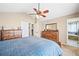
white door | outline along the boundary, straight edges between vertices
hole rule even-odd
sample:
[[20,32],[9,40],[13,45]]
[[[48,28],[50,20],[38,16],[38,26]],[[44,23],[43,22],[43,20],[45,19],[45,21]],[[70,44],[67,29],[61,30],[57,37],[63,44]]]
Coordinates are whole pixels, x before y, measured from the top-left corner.
[[22,21],[21,24],[22,33],[22,37],[26,37],[29,36],[29,23],[24,21]]

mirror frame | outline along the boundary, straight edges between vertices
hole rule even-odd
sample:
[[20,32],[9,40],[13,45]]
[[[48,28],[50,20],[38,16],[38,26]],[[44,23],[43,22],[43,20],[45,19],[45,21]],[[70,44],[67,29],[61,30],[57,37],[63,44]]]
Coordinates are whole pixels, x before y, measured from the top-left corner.
[[[57,23],[48,23],[50,24],[45,24],[45,30],[49,30],[47,28],[48,25],[52,25],[56,24],[56,31],[57,29]],[[53,29],[52,28],[52,30],[53,30]]]

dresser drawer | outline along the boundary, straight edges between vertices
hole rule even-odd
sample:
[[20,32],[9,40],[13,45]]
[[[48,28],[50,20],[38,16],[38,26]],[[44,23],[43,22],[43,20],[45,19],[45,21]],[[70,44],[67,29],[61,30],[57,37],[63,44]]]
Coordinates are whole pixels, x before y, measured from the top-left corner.
[[2,40],[8,40],[17,38],[21,38],[22,37],[21,34],[21,30],[17,29],[15,30],[11,29],[13,30],[10,29],[8,30],[3,30],[2,33]]
[[46,39],[52,40],[58,42],[59,40],[59,35],[58,31],[54,31],[53,30],[49,31],[42,31],[41,36],[44,38],[48,38]]

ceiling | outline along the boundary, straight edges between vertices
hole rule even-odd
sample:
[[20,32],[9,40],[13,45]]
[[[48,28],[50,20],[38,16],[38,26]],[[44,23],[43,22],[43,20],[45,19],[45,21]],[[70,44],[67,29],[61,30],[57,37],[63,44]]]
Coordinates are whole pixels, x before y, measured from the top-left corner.
[[25,13],[29,12],[33,12],[33,9],[31,8],[35,7],[36,9],[37,5],[36,3],[0,3],[0,12],[27,12]]
[[[48,16],[45,18],[43,19],[51,19],[62,16],[71,14],[77,12],[79,12],[79,6],[78,8],[79,4],[77,3],[40,3],[40,7],[42,10],[47,9],[49,10]],[[33,8],[37,8],[38,4],[36,3],[0,3],[0,12],[25,12],[27,14],[34,13],[34,12]]]

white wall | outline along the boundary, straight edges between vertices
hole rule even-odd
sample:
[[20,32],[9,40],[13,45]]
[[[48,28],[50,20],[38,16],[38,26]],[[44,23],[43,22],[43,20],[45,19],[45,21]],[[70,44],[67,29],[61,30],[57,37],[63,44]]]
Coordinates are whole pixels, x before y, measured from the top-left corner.
[[[79,17],[79,13],[75,13],[77,14],[72,14],[70,15],[57,18],[49,20],[48,18],[48,21],[43,21],[45,22],[39,21],[37,22],[34,27],[34,35],[40,37],[41,33],[42,30],[43,32],[44,28],[44,24],[48,23],[46,24],[51,23],[57,23],[57,27],[59,31],[59,39],[62,43],[66,43],[67,39],[67,19],[72,18],[74,18]],[[10,28],[16,28],[20,26],[22,20],[26,21],[27,22],[34,23],[35,22],[34,19],[33,19],[29,16],[24,13],[0,13],[0,26],[2,26]],[[42,20],[41,18],[40,20]],[[38,20],[39,20],[39,19],[38,18]]]
[[2,26],[6,28],[16,28],[21,26],[21,21],[23,20],[27,22],[34,23],[34,21],[31,17],[24,13],[12,13],[8,12],[6,13],[0,13],[0,28]]
[[46,24],[53,23],[57,23],[57,28],[59,31],[59,41],[63,42],[62,43],[62,44],[66,44],[67,42],[67,20],[73,18],[79,17],[79,13],[74,13],[76,14],[72,14],[67,16],[60,17],[46,21],[42,22],[44,23],[43,28],[45,25]]
[[41,32],[44,30],[43,27],[44,29],[42,21],[39,20],[41,19],[37,19],[37,21],[34,25],[34,36],[41,37]]

